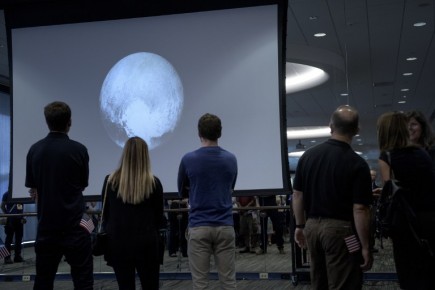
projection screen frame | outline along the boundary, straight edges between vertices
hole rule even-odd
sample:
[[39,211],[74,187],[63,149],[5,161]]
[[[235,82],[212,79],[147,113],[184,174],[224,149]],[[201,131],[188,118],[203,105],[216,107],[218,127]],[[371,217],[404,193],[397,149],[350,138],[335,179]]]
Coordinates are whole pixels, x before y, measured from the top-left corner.
[[[278,35],[278,76],[280,132],[282,178],[283,188],[236,190],[234,196],[247,195],[264,195],[291,194],[290,171],[287,153],[286,125],[285,58],[286,21],[287,11],[287,1],[283,0],[263,1],[226,1],[207,1],[206,5],[203,1],[194,1],[190,0],[180,3],[173,1],[160,1],[156,3],[131,3],[123,1],[94,1],[90,4],[86,1],[77,1],[73,4],[69,1],[60,1],[44,2],[29,4],[12,5],[4,9],[6,23],[10,64],[12,63],[12,56],[13,50],[11,38],[11,29],[44,26],[113,20],[130,19],[154,16],[170,15],[239,8],[253,7],[267,5],[277,5],[278,9],[277,21]],[[13,193],[13,150],[14,146],[13,133],[13,81],[11,77],[11,147],[9,191]],[[85,195],[85,200],[99,200],[100,196],[96,195]],[[34,202],[29,198],[13,198],[14,200],[26,203]],[[178,196],[175,192],[166,192],[165,197],[170,198]],[[13,65],[10,65],[10,71],[12,76]],[[119,3],[128,4],[121,7]]]

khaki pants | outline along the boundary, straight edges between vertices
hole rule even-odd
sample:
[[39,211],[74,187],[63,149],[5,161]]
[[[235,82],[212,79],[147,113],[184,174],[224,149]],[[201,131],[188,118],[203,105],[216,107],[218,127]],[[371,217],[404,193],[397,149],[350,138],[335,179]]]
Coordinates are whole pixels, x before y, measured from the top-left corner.
[[328,290],[349,289],[356,290],[362,288],[363,274],[360,265],[362,262],[361,250],[350,254],[347,248],[344,239],[354,234],[351,224],[351,222],[333,219],[316,218],[312,219],[307,220],[304,231],[311,256],[311,281],[312,289],[323,290]]
[[219,226],[215,227],[207,226],[189,228],[188,235],[188,249],[189,263],[192,279],[193,289],[198,290],[209,289],[208,285],[210,268],[210,257],[213,255],[220,282],[220,289],[236,289],[235,260],[235,234],[233,226]]

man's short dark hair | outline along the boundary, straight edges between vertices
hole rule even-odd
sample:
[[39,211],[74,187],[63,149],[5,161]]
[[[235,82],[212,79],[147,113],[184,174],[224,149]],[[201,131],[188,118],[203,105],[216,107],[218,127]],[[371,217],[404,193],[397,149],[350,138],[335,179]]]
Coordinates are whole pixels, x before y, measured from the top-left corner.
[[216,141],[217,139],[221,137],[221,133],[222,129],[221,121],[218,116],[211,114],[207,113],[200,117],[200,118],[198,122],[198,131],[199,137],[201,137],[212,141]]
[[55,101],[45,106],[44,111],[45,119],[50,131],[56,131],[65,132],[70,123],[71,119],[71,112],[70,108],[67,104],[63,102]]

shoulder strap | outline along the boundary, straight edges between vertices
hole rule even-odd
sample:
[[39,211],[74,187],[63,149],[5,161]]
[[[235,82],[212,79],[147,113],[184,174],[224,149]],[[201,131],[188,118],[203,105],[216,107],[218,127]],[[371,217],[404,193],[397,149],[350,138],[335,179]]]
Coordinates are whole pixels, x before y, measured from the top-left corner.
[[100,233],[101,231],[102,226],[104,218],[104,212],[106,201],[107,195],[107,191],[110,181],[110,176],[111,178],[110,174],[107,180],[105,188],[105,192],[103,202],[101,214],[98,227],[98,231],[96,232]]
[[394,179],[394,171],[393,173],[392,167],[391,156],[390,151],[386,151],[388,163],[389,163],[390,171],[390,179]]

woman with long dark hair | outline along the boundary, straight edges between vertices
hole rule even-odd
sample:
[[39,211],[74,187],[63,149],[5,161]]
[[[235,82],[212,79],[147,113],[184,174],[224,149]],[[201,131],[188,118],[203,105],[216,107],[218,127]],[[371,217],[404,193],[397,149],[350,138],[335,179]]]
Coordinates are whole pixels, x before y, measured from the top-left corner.
[[159,286],[159,269],[160,265],[159,252],[159,229],[163,213],[163,190],[160,180],[152,174],[148,147],[145,141],[138,137],[131,137],[125,144],[118,169],[105,178],[102,195],[107,194],[103,216],[106,231],[109,237],[108,249],[105,258],[108,264],[113,267],[120,290],[135,289],[135,275],[137,271],[143,289],[157,290]]
[[[424,290],[435,289],[435,257],[430,255],[427,246],[435,250],[435,176],[432,170],[432,160],[426,151],[422,147],[412,143],[409,136],[407,116],[399,111],[382,114],[378,120],[378,142],[380,151],[379,166],[383,182],[390,180],[393,174],[395,179],[399,181],[402,187],[408,189],[404,198],[415,214],[416,219],[411,220],[402,213],[399,217],[402,221],[400,230],[392,236],[394,260],[401,289],[415,289]],[[423,248],[420,239],[428,240],[430,244]],[[412,228],[416,231],[418,237],[413,233]]]
[[428,151],[429,154],[434,162],[434,171],[435,169],[435,137],[430,123],[423,113],[419,111],[411,111],[407,113],[408,121],[408,128],[411,142],[416,145],[420,146]]

